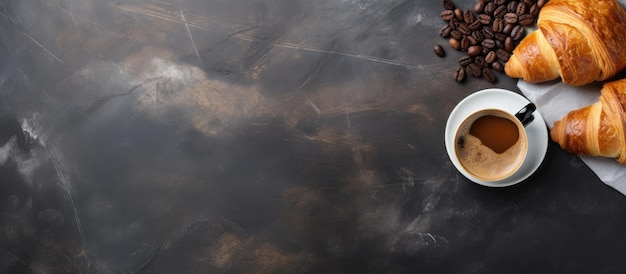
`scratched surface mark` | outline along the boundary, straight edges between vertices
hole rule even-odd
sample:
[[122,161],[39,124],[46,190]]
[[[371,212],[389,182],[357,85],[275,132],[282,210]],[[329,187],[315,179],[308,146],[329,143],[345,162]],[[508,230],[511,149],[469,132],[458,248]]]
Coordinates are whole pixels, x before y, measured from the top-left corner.
[[[408,271],[468,273],[488,273],[492,267],[509,264],[493,255],[513,244],[512,256],[566,239],[557,232],[567,227],[549,215],[564,207],[568,215],[588,214],[608,205],[579,186],[567,191],[563,202],[548,203],[549,194],[524,188],[518,193],[481,192],[458,175],[443,149],[443,131],[448,113],[465,94],[450,82],[453,62],[446,62],[432,54],[433,41],[438,41],[440,2],[388,0],[255,1],[66,0],[0,1],[0,211],[0,273],[404,273]],[[463,87],[471,91],[487,87],[485,82],[471,82]],[[543,200],[537,205],[526,202],[524,194]],[[538,236],[532,231],[552,237],[526,241]],[[502,80],[500,84],[513,87],[514,81]],[[532,221],[546,207],[540,222]],[[555,251],[548,248],[539,255]]]

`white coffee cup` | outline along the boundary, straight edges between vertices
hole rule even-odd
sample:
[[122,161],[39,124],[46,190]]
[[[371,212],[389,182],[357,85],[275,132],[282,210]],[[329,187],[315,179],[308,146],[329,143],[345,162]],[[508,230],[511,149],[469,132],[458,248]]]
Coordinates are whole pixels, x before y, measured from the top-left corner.
[[528,151],[528,140],[525,128],[535,118],[532,114],[536,108],[531,102],[515,114],[497,108],[481,109],[474,112],[465,117],[456,130],[454,140],[454,152],[464,172],[476,179],[489,182],[504,180],[514,175],[521,168]]

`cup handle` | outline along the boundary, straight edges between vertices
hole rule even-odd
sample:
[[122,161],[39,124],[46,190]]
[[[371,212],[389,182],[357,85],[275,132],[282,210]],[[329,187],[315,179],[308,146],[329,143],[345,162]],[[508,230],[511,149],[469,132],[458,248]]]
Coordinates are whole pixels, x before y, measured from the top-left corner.
[[536,105],[533,103],[529,103],[516,113],[515,115],[520,121],[525,128],[528,124],[529,124],[534,120],[534,116],[533,113],[536,109]]

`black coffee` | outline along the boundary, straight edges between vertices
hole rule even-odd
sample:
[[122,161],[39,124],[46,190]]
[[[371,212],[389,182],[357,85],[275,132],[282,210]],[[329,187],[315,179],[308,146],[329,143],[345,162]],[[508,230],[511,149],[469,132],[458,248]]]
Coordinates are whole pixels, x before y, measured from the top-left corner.
[[497,110],[486,110],[472,115],[461,124],[456,136],[455,151],[461,165],[470,173],[484,180],[499,180],[514,173],[523,161],[526,152],[526,138],[520,125],[518,125],[511,120],[516,118],[510,115],[506,115]]

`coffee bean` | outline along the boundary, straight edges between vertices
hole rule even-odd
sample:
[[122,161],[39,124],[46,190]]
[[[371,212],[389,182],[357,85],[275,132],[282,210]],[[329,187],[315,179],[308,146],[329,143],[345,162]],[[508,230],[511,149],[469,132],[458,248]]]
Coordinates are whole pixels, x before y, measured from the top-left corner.
[[449,25],[445,25],[440,29],[439,34],[442,38],[447,38],[449,36],[452,29]]
[[470,24],[469,27],[472,31],[474,31],[478,30],[482,28],[482,25],[480,21],[478,20],[476,20]]
[[488,52],[492,49],[486,48],[482,48],[481,54],[484,55],[488,54]]
[[464,80],[465,76],[465,68],[460,66],[459,66],[455,69],[454,74],[454,78],[456,82],[461,82]]
[[487,68],[483,68],[482,72],[483,76],[483,78],[487,81],[491,83],[495,83],[497,80],[496,76],[495,75],[491,70],[492,69]]
[[511,38],[510,36],[506,38],[504,42],[504,50],[510,53],[512,52],[515,46],[512,36]]
[[471,63],[473,62],[473,60],[472,56],[468,55],[463,55],[459,60],[460,65],[464,67],[465,67]]
[[501,18],[495,18],[493,21],[492,27],[494,32],[502,32],[504,27],[504,20]]
[[486,14],[479,14],[478,19],[479,22],[484,25],[487,25],[491,23],[491,16]]
[[474,63],[470,63],[466,68],[467,73],[472,76],[476,77],[480,77],[482,74],[482,69],[477,65]]
[[527,5],[523,3],[519,3],[516,8],[515,13],[519,16],[527,13]]
[[502,61],[505,62],[507,62],[510,57],[509,53],[506,50],[502,49],[497,49],[496,52],[497,58]]
[[524,26],[527,26],[533,24],[535,19],[531,14],[522,14],[522,15],[518,17],[519,23]]
[[434,46],[434,51],[436,55],[440,57],[444,57],[445,56],[445,52],[442,46],[438,44]]
[[538,0],[537,3],[538,7],[541,8],[544,6],[547,1],[545,0]]
[[503,29],[502,33],[509,35],[510,35],[512,28],[516,25],[514,24],[506,24]]
[[461,41],[460,44],[461,42],[461,48],[464,52],[465,51],[469,48],[470,44],[470,41],[467,36],[464,36]]
[[488,27],[484,27],[482,30],[483,37],[486,39],[493,39],[495,34],[493,30],[494,29],[492,29]]
[[449,44],[451,48],[458,50],[460,50],[460,41],[454,38],[450,38],[449,40]]
[[494,17],[498,17],[500,18],[504,17],[504,16],[507,12],[506,6],[502,5],[500,6],[498,6],[494,11]]
[[[495,40],[496,44],[496,48],[503,48],[504,46],[504,42],[500,40]],[[502,35],[504,34],[499,34]]]
[[464,22],[467,24],[471,24],[475,19],[474,13],[473,12],[469,10],[465,10],[463,13]]
[[468,55],[473,57],[482,54],[482,47],[478,45],[473,45],[475,46],[470,46],[467,50]]
[[459,25],[459,21],[454,18],[448,22],[448,24],[453,30],[457,29]]
[[494,40],[492,39],[484,39],[481,43],[482,47],[485,48],[492,49],[496,47],[496,44]]
[[475,11],[478,15],[479,14],[483,13],[486,3],[486,0],[478,0],[474,6],[474,13]]
[[[476,77],[482,77],[487,81],[494,84],[497,80],[494,71],[504,72],[504,65],[510,57],[518,41],[526,35],[524,26],[529,26],[535,23],[541,7],[545,4],[548,0],[476,0],[472,9],[464,10],[455,6],[451,0],[441,0],[445,10],[441,12],[441,19],[448,22],[439,29],[439,35],[443,38],[448,38],[450,47],[457,50],[461,50],[467,54],[459,59],[459,65],[454,72],[455,81],[460,82],[464,80],[466,74]],[[437,56],[443,57],[447,54],[439,43],[432,48]]]
[[504,19],[507,24],[514,24],[518,22],[518,17],[516,13],[507,13],[504,15]]
[[495,33],[494,36],[495,40],[502,42],[506,41],[505,40],[508,36],[506,34],[500,33]]
[[478,40],[477,42],[476,39],[472,36],[470,35],[465,37],[470,41],[470,46],[473,46],[478,44]]
[[463,21],[463,11],[459,8],[455,8],[457,9],[454,9],[455,18],[460,21]]
[[496,51],[490,51],[486,54],[485,61],[490,64],[494,62],[496,60],[497,56],[495,52]]
[[483,32],[481,31],[473,31],[471,35],[477,42],[482,42],[484,39]]
[[441,18],[445,21],[449,21],[453,19],[454,17],[454,12],[451,10],[443,10],[445,11],[441,12]]
[[474,63],[477,65],[481,68],[485,68],[489,66],[489,64],[485,59],[483,56],[477,56],[476,58],[475,56]]
[[534,15],[532,16],[537,17],[539,13],[540,9],[538,5],[536,3],[532,5],[531,6],[529,9],[529,14]]
[[468,25],[463,22],[462,22],[458,24],[457,30],[463,35],[469,35],[471,30],[470,29]]
[[507,10],[509,13],[513,13],[516,12],[518,4],[518,2],[514,1],[512,1],[507,4]]
[[513,39],[514,40],[519,40],[524,36],[525,32],[525,31],[524,27],[520,25],[515,25],[517,26],[514,26],[511,32],[511,36]]
[[462,39],[462,35],[463,36],[459,30],[452,30],[450,33],[451,37],[458,40]]
[[495,70],[500,72],[504,71],[504,66],[498,61],[494,61],[491,65],[491,67]]
[[485,14],[489,15],[493,15],[494,12],[496,8],[496,4],[493,2],[489,2],[485,5],[484,12]]

